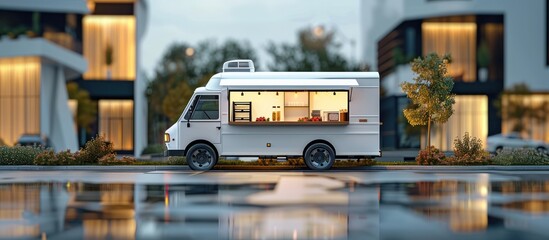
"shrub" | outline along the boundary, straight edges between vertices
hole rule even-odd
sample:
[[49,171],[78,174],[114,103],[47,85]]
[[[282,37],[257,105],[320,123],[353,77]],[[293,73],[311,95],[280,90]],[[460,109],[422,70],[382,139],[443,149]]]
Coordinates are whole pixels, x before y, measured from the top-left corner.
[[165,145],[163,144],[151,144],[147,146],[142,152],[143,155],[150,154],[156,154],[163,153],[165,149],[164,148]]
[[492,163],[498,165],[544,165],[549,164],[549,157],[540,153],[534,149],[504,149],[496,155],[492,160]]
[[295,166],[301,166],[305,165],[304,159],[301,157],[288,157],[287,160],[288,165]]
[[121,164],[128,165],[132,165],[136,163],[136,159],[133,157],[127,156],[123,156],[120,160],[119,158],[119,163]]
[[116,154],[112,153],[111,153],[109,154],[108,154],[99,159],[99,164],[102,165],[132,165],[136,163],[136,159],[134,157],[124,156],[120,159],[118,159],[116,158]]
[[443,152],[433,146],[429,146],[429,150],[427,149],[420,150],[416,159],[417,164],[422,165],[437,165],[441,163],[441,162],[445,160],[445,156]]
[[259,159],[258,157],[257,164],[260,165],[267,166],[272,165],[276,165],[278,162],[276,158],[274,158],[260,157]]
[[56,163],[57,161],[55,153],[51,150],[47,150],[37,155],[34,160],[34,164],[37,165],[52,165],[52,163]]
[[74,154],[71,153],[70,150],[65,150],[67,151],[62,151],[57,154],[56,156],[58,163],[57,165],[74,165],[78,164],[78,163]]
[[105,141],[104,137],[98,135],[94,138],[93,138],[85,144],[84,149],[80,150],[80,151],[76,156],[75,154],[76,159],[79,164],[97,164],[99,159],[109,154],[113,154],[114,152],[113,147],[111,143]]
[[98,163],[101,165],[111,165],[115,164],[118,160],[116,158],[116,154],[112,153],[108,153],[110,154],[107,154],[98,159]]
[[6,147],[8,146],[0,146],[0,165],[33,165],[35,157],[46,150],[40,147],[22,146]]
[[184,157],[169,157],[167,161],[167,164],[170,165],[187,165],[186,158]]
[[445,159],[441,164],[452,165],[478,165],[489,164],[490,160],[488,152],[484,151],[481,140],[475,137],[471,137],[467,131],[464,136],[460,139],[459,137],[454,140],[454,156]]

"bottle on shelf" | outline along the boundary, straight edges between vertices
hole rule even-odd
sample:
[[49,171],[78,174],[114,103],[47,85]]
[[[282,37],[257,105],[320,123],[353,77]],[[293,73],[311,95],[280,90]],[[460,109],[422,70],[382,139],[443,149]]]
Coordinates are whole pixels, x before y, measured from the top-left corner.
[[273,108],[272,113],[272,121],[276,121],[276,115],[277,117],[276,110],[276,106],[272,106],[272,110]]
[[276,121],[280,121],[281,115],[280,106],[276,106],[276,110],[277,108],[276,113]]

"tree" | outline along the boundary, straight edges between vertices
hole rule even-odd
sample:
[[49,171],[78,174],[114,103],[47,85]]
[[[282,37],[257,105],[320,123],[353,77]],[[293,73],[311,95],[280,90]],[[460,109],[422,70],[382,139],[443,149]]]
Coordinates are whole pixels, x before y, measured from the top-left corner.
[[97,107],[97,102],[92,100],[91,99],[88,91],[79,88],[77,84],[72,82],[66,84],[68,94],[70,99],[77,100],[78,106],[77,104],[76,124],[80,127],[81,131],[81,138],[85,143],[85,133],[91,133],[91,125],[96,121]]
[[146,94],[148,99],[149,104],[150,140],[157,142],[162,141],[165,129],[179,117],[195,89],[206,84],[210,77],[216,73],[221,72],[222,64],[226,61],[233,59],[253,59],[257,64],[255,51],[251,48],[249,43],[232,40],[228,40],[220,45],[213,41],[208,40],[198,43],[195,47],[185,43],[175,43],[170,46],[155,69],[154,77],[148,86]]
[[431,53],[423,58],[419,57],[415,59],[411,62],[412,71],[416,74],[412,82],[405,82],[400,85],[403,91],[411,101],[412,105],[404,110],[404,115],[408,121],[412,126],[423,125],[427,125],[427,135],[428,143],[426,147],[430,149],[431,143],[430,141],[431,123],[437,123],[441,124],[446,122],[453,113],[454,96],[451,92],[453,87],[453,79],[447,73],[447,64],[452,60],[450,55],[439,56],[435,53]]
[[298,43],[295,45],[284,43],[277,45],[271,42],[267,48],[267,53],[272,57],[272,62],[268,68],[274,71],[367,71],[370,67],[366,65],[363,66],[352,64],[339,53],[341,45],[335,41],[336,31],[325,31],[323,27],[310,28],[302,28],[298,33]]
[[512,131],[515,132],[522,133],[526,131],[531,135],[531,129],[528,129],[528,120],[535,120],[539,122],[545,122],[547,119],[548,102],[543,102],[538,105],[534,105],[528,100],[532,93],[528,86],[523,83],[513,85],[510,89],[505,90],[494,104],[498,111],[498,113],[504,120],[512,123]]

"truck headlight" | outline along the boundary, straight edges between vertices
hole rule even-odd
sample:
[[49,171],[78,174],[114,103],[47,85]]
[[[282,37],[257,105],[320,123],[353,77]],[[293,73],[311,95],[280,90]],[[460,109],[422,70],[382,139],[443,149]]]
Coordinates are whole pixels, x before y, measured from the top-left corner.
[[164,140],[166,143],[170,142],[170,135],[167,133],[165,133],[164,136]]

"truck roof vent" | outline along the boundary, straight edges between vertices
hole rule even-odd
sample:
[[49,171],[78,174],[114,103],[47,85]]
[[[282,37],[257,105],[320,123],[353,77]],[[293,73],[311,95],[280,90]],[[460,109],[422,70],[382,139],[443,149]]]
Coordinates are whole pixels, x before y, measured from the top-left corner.
[[228,61],[223,64],[223,72],[255,72],[255,69],[253,61],[248,59],[238,59],[236,60],[232,60]]

